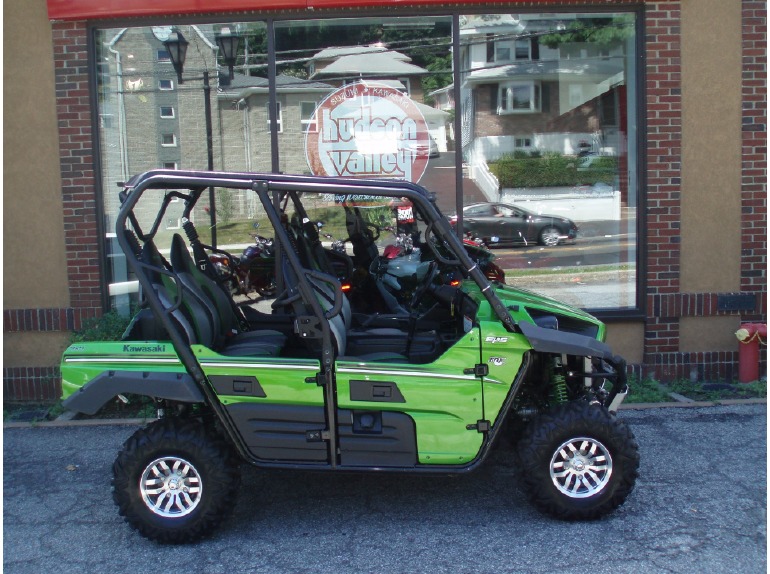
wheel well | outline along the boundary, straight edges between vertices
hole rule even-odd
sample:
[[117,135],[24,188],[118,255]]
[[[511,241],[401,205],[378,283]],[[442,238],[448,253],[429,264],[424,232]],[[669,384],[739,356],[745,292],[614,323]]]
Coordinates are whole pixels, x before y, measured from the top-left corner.
[[604,382],[614,375],[609,371],[606,378],[597,374],[607,370],[608,366],[603,359],[543,352],[533,352],[531,364],[517,393],[508,416],[511,421],[526,422],[537,415],[559,405],[578,400],[589,402],[596,402],[605,406],[609,392],[604,390]]
[[132,394],[183,403],[192,404],[205,402],[205,397],[188,373],[116,371],[106,371],[98,375],[64,401],[63,405],[66,409],[91,415],[95,414],[101,408],[110,400],[119,395]]

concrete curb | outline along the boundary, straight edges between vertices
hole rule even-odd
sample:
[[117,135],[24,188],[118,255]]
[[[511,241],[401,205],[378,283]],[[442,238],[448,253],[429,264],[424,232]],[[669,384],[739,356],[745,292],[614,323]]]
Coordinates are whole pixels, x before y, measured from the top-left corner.
[[[62,418],[52,421],[28,422],[3,422],[3,429],[17,428],[60,427],[119,426],[142,426],[157,419],[153,418],[107,419],[75,419],[63,420]],[[666,408],[696,408],[737,405],[767,404],[767,399],[758,399],[729,399],[714,401],[667,402],[657,403],[638,403],[622,404],[619,410],[642,410]]]

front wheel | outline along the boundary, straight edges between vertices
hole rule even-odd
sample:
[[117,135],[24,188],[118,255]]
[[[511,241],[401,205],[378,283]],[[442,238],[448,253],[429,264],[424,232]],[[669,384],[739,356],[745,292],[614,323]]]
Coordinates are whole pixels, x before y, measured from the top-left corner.
[[232,510],[240,479],[238,461],[224,440],[208,432],[198,423],[178,419],[164,419],[153,423],[135,433],[126,441],[113,466],[113,497],[121,516],[144,537],[163,543],[187,543],[196,541],[213,531]]
[[633,489],[638,475],[639,460],[638,445],[633,434],[627,425],[602,407],[582,402],[576,402],[562,405],[540,415],[529,424],[519,444],[518,451],[525,487],[533,504],[542,512],[561,519],[596,519],[608,513],[622,504]]
[[540,243],[545,246],[551,247],[558,246],[560,239],[560,233],[558,229],[554,227],[547,227],[541,231],[539,239]]

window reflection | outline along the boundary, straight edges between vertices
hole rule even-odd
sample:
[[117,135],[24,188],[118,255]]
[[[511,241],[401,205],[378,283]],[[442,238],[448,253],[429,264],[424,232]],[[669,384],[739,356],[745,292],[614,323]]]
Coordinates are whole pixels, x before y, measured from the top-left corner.
[[[502,265],[511,269],[510,282],[563,299],[577,306],[593,309],[636,307],[636,181],[627,174],[635,168],[636,158],[629,155],[629,120],[636,121],[634,94],[627,89],[634,76],[635,20],[632,14],[486,14],[460,16],[462,149],[471,182],[465,189],[464,230],[495,247]],[[525,210],[524,217],[480,215],[480,206],[470,206],[469,197]],[[576,240],[568,230],[579,227]]]
[[[438,207],[456,221],[458,191],[465,206],[463,228],[493,249],[510,282],[592,309],[632,309],[636,307],[637,122],[634,13],[559,13],[551,14],[460,14],[458,29],[453,30],[451,15],[430,17],[376,17],[275,21],[275,106],[268,77],[267,26],[265,22],[208,24],[179,26],[190,43],[183,82],[179,84],[162,43],[172,26],[99,29],[96,58],[100,147],[106,230],[112,233],[119,204],[115,184],[145,170],[160,167],[184,170],[206,168],[203,71],[210,72],[214,167],[221,170],[402,178],[417,181],[435,194]],[[216,205],[202,201],[191,215],[203,239],[210,237],[209,210],[215,211],[219,244],[248,242],[257,208],[249,198],[215,193]],[[233,80],[219,62],[214,35],[225,26],[242,37]],[[495,204],[496,221],[480,222],[484,204]],[[459,35],[459,69],[454,69],[453,34]],[[126,274],[116,267],[111,274],[117,280]],[[168,228],[180,226],[173,217]]]

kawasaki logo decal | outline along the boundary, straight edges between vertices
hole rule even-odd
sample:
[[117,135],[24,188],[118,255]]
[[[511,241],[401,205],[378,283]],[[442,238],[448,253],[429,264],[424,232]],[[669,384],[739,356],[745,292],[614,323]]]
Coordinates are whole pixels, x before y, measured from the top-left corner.
[[155,345],[139,345],[125,344],[123,347],[123,353],[162,353],[166,352],[166,345],[157,344]]

